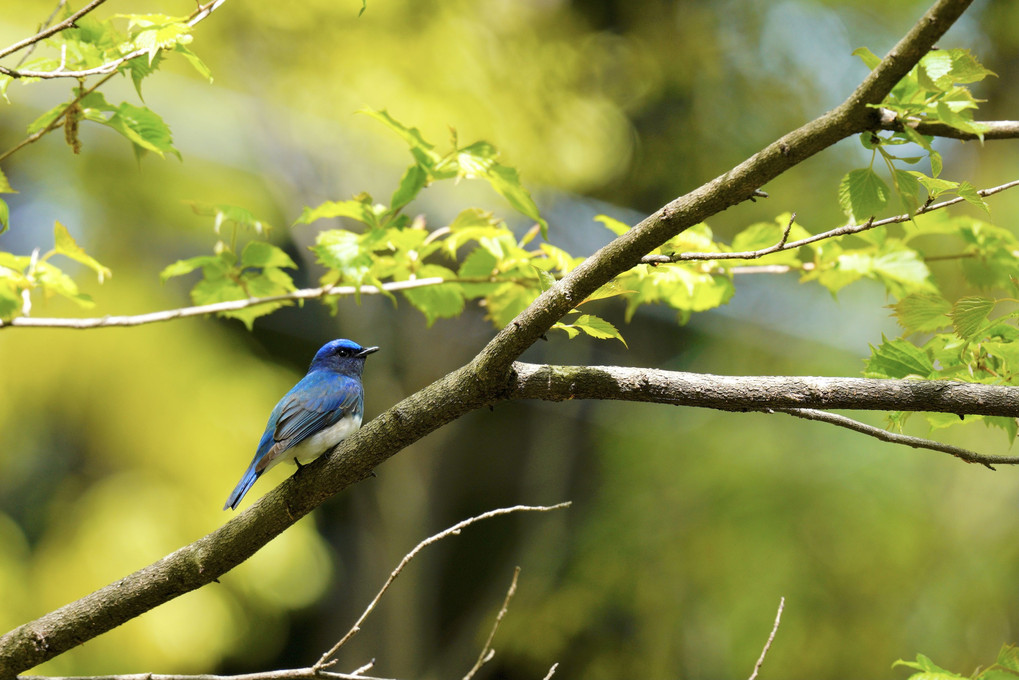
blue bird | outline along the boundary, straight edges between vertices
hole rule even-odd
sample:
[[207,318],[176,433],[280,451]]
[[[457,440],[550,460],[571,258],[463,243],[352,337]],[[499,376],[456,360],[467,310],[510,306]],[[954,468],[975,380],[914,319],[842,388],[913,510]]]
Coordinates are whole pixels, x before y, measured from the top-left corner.
[[309,462],[332,448],[360,427],[363,414],[363,389],[361,380],[366,357],[380,348],[376,347],[365,348],[346,338],[327,342],[316,354],[307,373],[276,405],[271,414],[252,461],[223,508],[235,509],[256,480],[270,468],[283,461],[293,461],[298,465]]

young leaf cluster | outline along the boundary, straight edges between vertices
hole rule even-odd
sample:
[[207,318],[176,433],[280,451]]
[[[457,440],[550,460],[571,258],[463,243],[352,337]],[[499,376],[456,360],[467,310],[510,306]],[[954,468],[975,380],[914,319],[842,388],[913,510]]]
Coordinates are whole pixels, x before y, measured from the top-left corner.
[[[164,268],[159,277],[164,282],[176,276],[183,276],[200,269],[203,276],[191,289],[191,300],[198,305],[255,297],[268,297],[286,294],[295,290],[292,278],[284,269],[296,269],[297,265],[282,249],[264,240],[249,240],[241,250],[238,245],[238,230],[249,230],[265,236],[272,227],[266,222],[258,219],[247,210],[235,206],[194,203],[192,208],[200,215],[213,217],[215,233],[220,236],[224,224],[230,228],[230,241],[219,239],[215,245],[213,254],[198,256],[178,261]],[[240,320],[250,329],[255,319],[290,303],[285,300],[243,309],[223,312],[223,316]]]
[[[974,218],[957,217],[920,221],[921,230],[905,239],[909,242],[931,233],[952,237],[962,245],[952,258],[970,288],[987,294],[946,297],[939,287],[907,294],[892,305],[893,313],[905,332],[904,337],[893,340],[885,338],[879,346],[873,347],[866,363],[865,376],[880,378],[898,378],[947,379],[990,384],[1019,384],[1019,271],[1019,240],[1011,232]],[[986,423],[1003,429],[1013,441],[1017,433],[1016,419],[982,417]],[[959,417],[936,414],[925,414],[932,427],[946,427],[960,422]],[[900,426],[908,414],[893,414],[893,422]]]
[[[843,177],[838,190],[839,203],[847,217],[857,223],[863,223],[877,215],[888,206],[892,193],[896,195],[907,213],[915,213],[918,207],[945,194],[954,193],[986,210],[986,205],[970,183],[940,179],[942,159],[932,146],[932,137],[919,134],[915,127],[920,123],[941,123],[978,136],[981,140],[986,127],[972,118],[978,103],[966,85],[977,82],[992,74],[966,49],[939,50],[930,51],[894,88],[879,108],[892,114],[902,123],[901,130],[889,133],[865,132],[859,137],[863,146],[873,152],[869,166],[853,170]],[[916,144],[930,161],[931,174],[904,169],[898,165],[913,166],[922,161],[923,155],[897,155],[889,149]],[[853,52],[872,70],[881,60],[864,46]],[[874,161],[881,157],[891,182],[891,188],[874,168]]]
[[0,251],[0,320],[7,320],[20,313],[27,314],[30,309],[32,292],[41,292],[45,297],[60,296],[71,300],[84,307],[94,306],[91,298],[80,291],[75,281],[50,260],[56,255],[61,255],[85,266],[95,272],[100,283],[111,274],[110,270],[91,257],[83,250],[60,222],[54,224],[54,247],[41,256],[36,252],[31,255],[19,256]]
[[937,665],[928,657],[922,654],[918,654],[915,661],[898,660],[892,666],[903,666],[918,671],[909,676],[909,680],[976,680],[1014,680],[1019,674],[1019,649],[1012,645],[1004,645],[1000,650],[994,663],[986,668],[978,669],[970,676],[965,676],[945,669]]
[[[59,127],[63,128],[65,140],[74,153],[79,153],[82,145],[78,127],[82,121],[89,121],[112,129],[129,141],[137,158],[149,153],[181,155],[173,146],[170,129],[159,115],[147,107],[124,102],[112,105],[96,89],[115,74],[129,76],[141,100],[142,96],[142,81],[158,69],[166,55],[171,53],[180,55],[203,77],[211,80],[210,70],[190,48],[192,27],[187,18],[156,14],[120,14],[100,21],[90,14],[78,18],[72,25],[43,41],[50,51],[0,75],[0,96],[8,101],[9,86],[16,79],[25,84],[53,77],[74,77],[76,84],[72,89],[70,99],[51,108],[28,125],[27,132],[30,141]],[[9,208],[0,198],[0,233],[7,228]],[[0,170],[0,193],[13,191]],[[87,85],[88,76],[102,76],[98,83]],[[71,9],[64,7],[68,17]]]

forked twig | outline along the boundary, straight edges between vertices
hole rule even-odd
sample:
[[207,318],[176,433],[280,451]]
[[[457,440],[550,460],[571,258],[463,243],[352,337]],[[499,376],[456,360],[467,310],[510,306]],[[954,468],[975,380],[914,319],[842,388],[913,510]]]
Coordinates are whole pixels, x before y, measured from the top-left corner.
[[331,657],[350,639],[359,631],[362,624],[375,608],[382,597],[409,562],[426,547],[451,535],[457,534],[463,529],[473,524],[486,519],[515,512],[528,511],[546,512],[571,506],[571,502],[564,502],[551,506],[526,506],[520,505],[511,507],[492,510],[462,521],[424,540],[407,553],[390,575],[382,587],[348,632],[329,650],[319,658],[312,668],[317,672],[321,671],[335,664],[336,660],[329,661]]

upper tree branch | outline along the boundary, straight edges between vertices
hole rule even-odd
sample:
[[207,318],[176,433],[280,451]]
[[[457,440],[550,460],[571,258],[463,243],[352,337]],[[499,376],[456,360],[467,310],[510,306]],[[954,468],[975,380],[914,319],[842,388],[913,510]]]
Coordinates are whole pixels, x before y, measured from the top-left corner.
[[[922,135],[956,139],[961,140],[975,140],[979,139],[978,135],[958,129],[943,123],[930,122],[906,123],[893,112],[882,108],[879,128],[894,131],[901,131],[907,124]],[[976,121],[980,125],[985,126],[986,131],[982,134],[985,140],[1019,139],[1019,121],[1003,120],[1001,121]]]
[[729,172],[669,204],[595,254],[536,300],[484,348],[475,360],[406,399],[367,424],[332,453],[304,467],[301,476],[288,479],[247,510],[211,534],[124,578],[0,637],[0,680],[8,679],[177,596],[211,582],[248,557],[327,498],[371,474],[371,469],[428,433],[470,411],[506,398],[513,386],[512,362],[566,313],[604,283],[637,264],[643,256],[684,229],[750,197],[767,181],[847,136],[875,127],[875,111],[866,105],[878,103],[964,11],[972,0],[938,0],[841,106],[776,141]]
[[858,88],[840,106],[781,138],[734,168],[686,195],[671,202],[588,258],[560,282],[544,293],[496,336],[475,360],[474,368],[485,379],[497,380],[515,359],[567,313],[599,287],[640,262],[641,258],[680,232],[750,197],[766,183],[802,161],[847,137],[876,127],[879,119],[877,110],[869,106],[880,102],[971,4],[971,0],[939,0],[867,76]]

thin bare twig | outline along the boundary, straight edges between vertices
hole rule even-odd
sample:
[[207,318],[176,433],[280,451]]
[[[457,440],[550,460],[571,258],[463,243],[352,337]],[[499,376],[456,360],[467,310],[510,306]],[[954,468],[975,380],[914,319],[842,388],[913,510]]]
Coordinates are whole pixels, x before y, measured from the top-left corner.
[[462,521],[424,540],[407,553],[390,575],[382,587],[348,632],[328,651],[319,658],[312,668],[317,671],[327,668],[335,664],[335,660],[330,661],[331,657],[350,639],[359,631],[362,624],[375,608],[382,597],[409,562],[426,547],[435,543],[451,535],[459,534],[461,530],[473,524],[486,519],[515,512],[528,511],[544,512],[569,507],[571,502],[564,502],[551,506],[524,506],[520,505],[489,511]]
[[516,591],[519,575],[521,570],[518,565],[514,570],[512,580],[502,605],[476,662],[464,677],[463,680],[470,680],[484,664],[488,662],[494,655],[494,650],[492,644],[495,634],[503,618],[507,612],[510,602]]
[[62,21],[48,28],[44,28],[34,35],[11,45],[4,49],[0,50],[0,58],[5,57],[29,46],[37,43],[48,37],[74,25],[77,20],[96,9],[99,6],[103,4],[106,0],[93,0],[81,9]]
[[748,680],[756,680],[758,674],[778,630],[785,603],[785,597],[781,597],[773,627],[760,656],[755,665],[753,672]]
[[547,673],[542,680],[551,680],[551,679],[556,671],[559,664],[557,662],[552,665]]
[[[962,196],[941,202],[922,206],[913,214],[908,213],[878,220],[872,218],[862,225],[846,225],[792,242],[786,242],[792,224],[791,220],[780,241],[774,245],[754,251],[705,253],[701,252],[688,252],[669,255],[648,255],[641,259],[641,263],[658,264],[685,261],[740,259],[757,259],[773,253],[795,249],[821,240],[858,233],[881,226],[910,221],[917,215],[925,214],[957,204],[966,200]],[[978,196],[985,197],[1019,186],[1019,179],[997,186],[977,191]]]
[[1006,456],[981,454],[962,448],[927,439],[892,432],[857,421],[848,417],[819,410],[798,408],[794,409],[776,409],[771,410],[806,419],[828,423],[874,437],[882,441],[947,453],[966,462],[982,465],[994,471],[994,464],[1011,465],[1019,464],[1019,456]]

